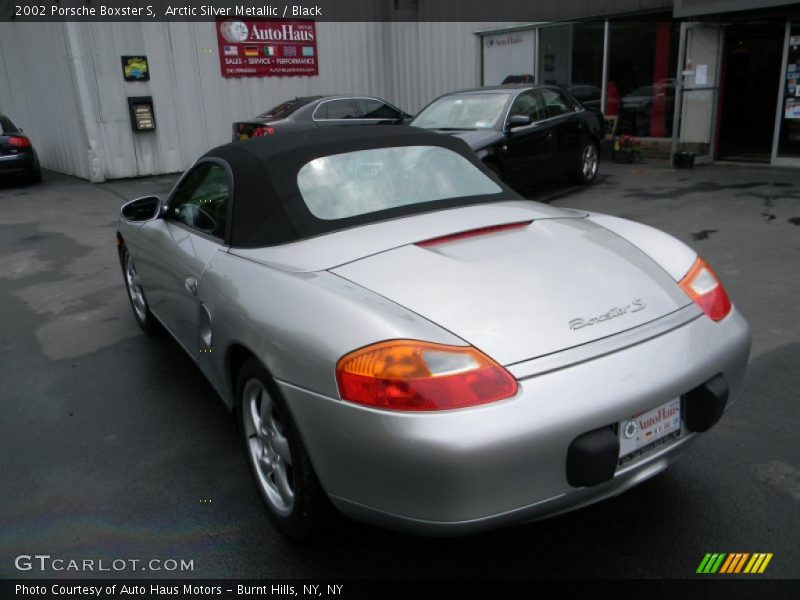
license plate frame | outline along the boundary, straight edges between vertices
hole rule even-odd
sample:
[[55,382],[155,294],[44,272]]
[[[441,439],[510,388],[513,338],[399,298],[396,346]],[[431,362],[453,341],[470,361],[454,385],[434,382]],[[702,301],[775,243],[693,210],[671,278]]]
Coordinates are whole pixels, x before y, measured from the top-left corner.
[[675,397],[660,405],[632,416],[618,423],[618,436],[620,444],[619,464],[624,464],[663,445],[680,436],[682,432],[683,413],[680,397]]

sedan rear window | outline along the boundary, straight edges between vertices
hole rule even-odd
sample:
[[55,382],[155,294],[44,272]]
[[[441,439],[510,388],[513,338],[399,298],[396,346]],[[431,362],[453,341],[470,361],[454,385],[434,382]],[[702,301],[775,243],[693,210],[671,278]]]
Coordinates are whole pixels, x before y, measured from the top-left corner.
[[14,123],[10,121],[7,117],[0,116],[0,133],[7,132],[19,132],[19,130]]
[[331,220],[346,218],[398,207],[464,197],[499,194],[502,190],[494,181],[464,157],[446,148],[431,146],[406,146],[364,150],[316,158],[303,166],[298,172],[297,183],[304,201],[313,215],[320,219]]

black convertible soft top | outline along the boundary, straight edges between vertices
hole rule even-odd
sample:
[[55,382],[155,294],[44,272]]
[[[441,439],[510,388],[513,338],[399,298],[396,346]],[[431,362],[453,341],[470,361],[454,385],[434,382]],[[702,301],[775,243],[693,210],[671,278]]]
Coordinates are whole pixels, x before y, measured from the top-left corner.
[[229,164],[234,176],[230,241],[231,246],[245,248],[278,245],[347,228],[402,216],[467,205],[521,198],[501,182],[502,193],[454,198],[401,206],[346,218],[331,220],[320,219],[313,215],[302,198],[297,183],[297,174],[302,167],[315,158],[373,148],[404,146],[435,146],[447,148],[461,155],[486,173],[492,175],[463,140],[409,126],[378,125],[296,129],[240,142],[229,143],[211,150],[202,157],[220,159]]

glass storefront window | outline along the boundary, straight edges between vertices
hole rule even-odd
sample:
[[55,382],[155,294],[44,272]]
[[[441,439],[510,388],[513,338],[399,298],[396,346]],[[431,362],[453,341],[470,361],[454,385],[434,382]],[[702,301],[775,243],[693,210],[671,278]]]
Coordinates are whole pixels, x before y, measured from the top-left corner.
[[666,20],[662,21],[611,22],[606,111],[606,116],[618,118],[617,132],[643,137],[670,137],[672,133],[676,82],[676,69],[679,34],[679,24]]
[[783,93],[783,104],[778,116],[781,120],[777,155],[784,157],[800,157],[800,25],[795,25],[791,28],[786,68],[786,72]]
[[587,107],[600,109],[603,54],[604,22],[593,21],[545,27],[539,28],[539,63],[538,67],[541,83],[557,85],[566,90]]

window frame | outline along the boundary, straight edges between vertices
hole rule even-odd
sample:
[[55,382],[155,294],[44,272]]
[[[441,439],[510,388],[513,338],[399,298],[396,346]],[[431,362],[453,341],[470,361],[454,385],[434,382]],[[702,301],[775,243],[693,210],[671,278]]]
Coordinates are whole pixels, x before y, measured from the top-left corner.
[[[403,119],[403,111],[385,101],[378,98],[370,97],[359,97],[351,99],[355,105],[359,113],[359,119],[367,121],[398,121]],[[395,112],[396,116],[392,117],[368,117],[366,112],[364,112],[364,108],[360,105],[359,101],[369,101],[376,102],[389,109]]]
[[[198,160],[182,175],[171,191],[165,203],[164,214],[164,219],[194,234],[226,246],[230,245],[233,209],[234,197],[234,179],[232,169],[226,161],[215,157],[206,157]],[[174,208],[175,197],[183,183],[198,169],[208,164],[222,167],[226,174],[228,183],[228,201],[226,211],[226,220],[224,238],[197,229],[176,218],[174,214]]]
[[[543,102],[549,118],[552,119],[563,117],[579,111],[579,105],[572,101],[569,95],[561,89],[553,87],[544,87],[539,89]],[[551,115],[550,112],[549,105],[545,97],[545,91],[549,91],[561,97],[567,110],[564,113]]]
[[[350,122],[360,119],[358,106],[353,102],[353,98],[345,97],[338,97],[324,100],[317,105],[312,114],[312,120],[315,122],[329,122],[333,121]],[[353,111],[354,116],[351,118],[330,118],[324,117],[318,118],[317,113],[322,106],[334,102],[345,102],[349,103]]]
[[544,116],[542,118],[535,120],[531,120],[531,124],[517,129],[523,129],[526,127],[530,127],[543,122],[551,118],[548,113],[546,104],[542,95],[537,88],[531,88],[523,89],[512,98],[507,110],[502,130],[507,131],[509,127],[509,123],[513,106],[519,97],[526,93],[530,93],[539,100],[541,106],[544,112]]

